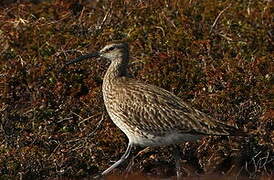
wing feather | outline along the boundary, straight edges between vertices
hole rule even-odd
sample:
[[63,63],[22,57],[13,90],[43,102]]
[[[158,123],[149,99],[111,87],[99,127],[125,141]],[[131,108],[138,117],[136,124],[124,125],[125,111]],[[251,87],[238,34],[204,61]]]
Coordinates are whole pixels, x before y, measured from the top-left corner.
[[[208,116],[204,113],[194,108],[173,94],[161,88],[126,78],[120,78],[112,92],[115,98],[112,102],[114,107],[118,108],[119,115],[126,119],[125,123],[129,126],[135,127],[144,132],[148,132],[157,135],[161,135],[167,133],[176,131],[181,133],[185,133],[211,135],[228,135],[236,131],[236,128],[227,125]],[[126,83],[122,81],[127,81]]]

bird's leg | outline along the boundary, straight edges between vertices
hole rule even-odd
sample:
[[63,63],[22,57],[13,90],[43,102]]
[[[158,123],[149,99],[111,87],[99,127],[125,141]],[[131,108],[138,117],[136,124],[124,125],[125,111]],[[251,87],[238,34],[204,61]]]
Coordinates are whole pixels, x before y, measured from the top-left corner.
[[[132,157],[130,162],[126,170],[128,174],[130,172],[134,164],[135,159],[140,156],[142,156],[150,151],[152,149],[149,147],[145,147],[147,148],[143,148],[142,150],[137,149],[137,152],[138,151],[140,152],[136,153],[138,154]],[[136,149],[135,148],[134,152],[136,150]]]
[[133,146],[134,145],[130,143],[129,142],[126,150],[122,157],[110,167],[107,169],[101,174],[102,176],[107,174],[122,163],[128,158],[131,152],[131,150]]
[[180,154],[180,147],[177,145],[173,145],[173,156],[175,160],[176,169],[177,179],[178,179],[180,178],[182,174],[181,172],[180,159],[181,159]]

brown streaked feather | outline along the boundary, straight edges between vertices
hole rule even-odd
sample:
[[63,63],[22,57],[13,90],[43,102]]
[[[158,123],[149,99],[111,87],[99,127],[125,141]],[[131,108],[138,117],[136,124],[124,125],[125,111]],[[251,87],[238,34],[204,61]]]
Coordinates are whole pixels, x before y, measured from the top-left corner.
[[137,128],[141,131],[156,135],[163,135],[170,132],[187,133],[201,135],[230,135],[235,133],[238,129],[213,119],[202,112],[194,108],[173,94],[161,88],[147,84],[125,77],[115,79],[111,86],[113,86],[109,92],[108,90],[107,97],[112,101],[108,101],[111,105],[112,108],[116,108],[115,112],[119,116],[123,117],[124,123],[131,127]]

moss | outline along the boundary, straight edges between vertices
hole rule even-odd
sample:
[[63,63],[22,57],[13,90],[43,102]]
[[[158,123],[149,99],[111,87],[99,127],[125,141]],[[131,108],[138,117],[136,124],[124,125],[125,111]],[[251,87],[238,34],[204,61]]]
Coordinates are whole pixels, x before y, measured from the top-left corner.
[[[25,178],[84,177],[92,176],[110,165],[110,160],[119,159],[125,148],[126,137],[109,119],[104,108],[101,89],[102,78],[108,64],[102,61],[88,61],[68,68],[60,73],[61,68],[68,60],[86,52],[98,50],[106,44],[117,40],[129,42],[133,61],[131,71],[135,77],[173,92],[186,101],[191,101],[194,106],[224,122],[242,127],[259,136],[252,139],[231,138],[232,140],[211,137],[195,144],[187,144],[185,148],[187,162],[182,162],[191,175],[197,173],[210,173],[253,178],[263,177],[274,171],[272,158],[273,154],[273,58],[273,3],[266,1],[161,1],[91,1],[72,2],[57,0],[34,4],[23,0],[18,3],[4,4],[0,11],[0,80],[4,90],[0,92],[0,104],[2,129],[0,135],[1,144],[0,151],[0,178],[16,178],[19,173]],[[146,156],[137,158],[133,169],[146,175],[157,175],[163,177],[169,177],[175,174],[169,151],[165,147],[154,154],[154,149]],[[220,17],[213,26],[215,19],[223,11]],[[125,165],[115,171],[122,172]]]

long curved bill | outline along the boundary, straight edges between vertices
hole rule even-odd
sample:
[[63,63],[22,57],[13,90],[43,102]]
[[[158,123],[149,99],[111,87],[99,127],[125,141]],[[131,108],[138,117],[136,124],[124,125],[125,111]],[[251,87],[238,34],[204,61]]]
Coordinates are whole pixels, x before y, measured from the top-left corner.
[[68,65],[76,63],[84,60],[90,58],[99,57],[99,53],[97,52],[93,53],[92,53],[81,56],[70,61],[65,64],[65,66],[69,66]]

